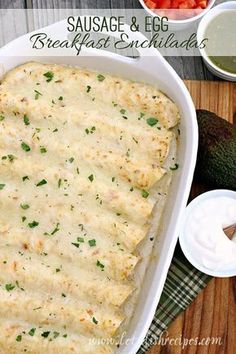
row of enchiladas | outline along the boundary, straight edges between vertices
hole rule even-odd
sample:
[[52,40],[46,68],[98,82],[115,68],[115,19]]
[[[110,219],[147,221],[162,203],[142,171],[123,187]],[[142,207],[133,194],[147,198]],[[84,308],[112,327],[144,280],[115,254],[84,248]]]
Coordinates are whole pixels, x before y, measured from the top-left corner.
[[[0,206],[1,210],[0,231],[0,316],[1,320],[0,349],[4,354],[27,352],[32,353],[111,353],[115,348],[100,343],[98,339],[115,337],[128,319],[123,305],[138,291],[142,277],[135,277],[136,265],[142,261],[139,250],[149,231],[153,209],[159,196],[154,192],[167,176],[171,177],[171,170],[177,169],[176,152],[169,148],[177,138],[173,129],[179,122],[178,108],[169,98],[152,86],[77,68],[32,62],[23,65],[9,72],[3,79],[0,86],[0,125],[1,129],[0,146],[1,171],[0,176]],[[160,204],[159,214],[163,209]],[[160,187],[158,194],[162,194]]]

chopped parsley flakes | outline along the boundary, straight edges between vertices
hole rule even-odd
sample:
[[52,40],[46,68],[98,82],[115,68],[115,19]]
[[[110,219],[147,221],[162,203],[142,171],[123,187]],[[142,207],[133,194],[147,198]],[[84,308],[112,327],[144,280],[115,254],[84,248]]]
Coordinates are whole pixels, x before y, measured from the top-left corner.
[[38,226],[39,224],[39,222],[35,221],[30,222],[32,223],[28,223],[28,225],[30,228],[34,228]]
[[15,287],[16,286],[10,283],[8,284],[7,285],[6,283],[5,288],[8,292],[13,290]]
[[29,145],[24,142],[22,142],[21,145],[21,147],[24,151],[29,152],[31,149]]
[[88,179],[91,181],[89,182],[93,182],[94,178],[93,174],[92,173],[89,177],[88,175]]
[[143,198],[147,198],[149,195],[149,194],[146,190],[142,190],[142,196]]
[[88,135],[89,134],[93,134],[95,132],[96,128],[95,126],[92,126],[90,129],[88,128],[85,129],[86,134]]
[[88,241],[90,247],[92,247],[96,246],[96,240],[94,239],[92,239]]
[[29,177],[27,176],[23,176],[22,179],[24,183],[25,180],[29,180]]
[[53,235],[59,231],[60,230],[59,227],[59,223],[57,223],[55,228],[51,233],[51,235]]
[[21,342],[22,338],[22,335],[18,335],[16,338],[17,343],[18,342]]
[[148,125],[152,127],[153,126],[155,126],[158,122],[159,121],[155,118],[148,118],[146,121]]
[[94,316],[92,319],[93,323],[98,324],[98,322],[96,318]]
[[71,159],[70,157],[68,161],[71,163],[74,161],[74,157],[71,157]]
[[2,121],[6,118],[5,117],[4,115],[0,115],[0,121]]
[[100,73],[97,77],[98,81],[103,82],[105,80],[105,76],[104,76],[101,74]]
[[38,92],[40,91],[34,90],[35,94],[35,100],[38,100],[41,95],[42,97],[42,93]]
[[29,125],[30,123],[29,119],[27,115],[24,115],[23,120],[25,125]]
[[53,77],[54,77],[54,73],[50,71],[47,72],[43,74],[47,79],[46,81],[48,82],[52,81]]
[[77,248],[81,247],[80,246],[80,244],[78,243],[70,243],[73,245]]
[[46,331],[42,333],[41,336],[45,338],[47,338],[49,336],[50,332],[51,331]]
[[42,154],[47,152],[47,149],[43,146],[41,146],[40,149],[40,151]]
[[34,336],[36,329],[37,328],[34,328],[30,329],[31,330],[27,333],[31,336]]
[[178,169],[179,165],[180,164],[175,163],[174,167],[170,167],[170,171],[171,169],[173,171]]
[[97,267],[101,268],[102,271],[104,271],[105,265],[104,267],[104,263],[103,265],[98,259],[96,264],[97,266]]
[[28,208],[31,207],[27,204],[20,204],[20,207],[24,210],[30,209]]
[[86,92],[89,93],[91,90],[91,86],[88,85],[87,88]]
[[5,186],[5,184],[0,184],[0,190],[2,190]]
[[44,179],[42,180],[36,184],[37,187],[40,186],[47,184],[47,181]]

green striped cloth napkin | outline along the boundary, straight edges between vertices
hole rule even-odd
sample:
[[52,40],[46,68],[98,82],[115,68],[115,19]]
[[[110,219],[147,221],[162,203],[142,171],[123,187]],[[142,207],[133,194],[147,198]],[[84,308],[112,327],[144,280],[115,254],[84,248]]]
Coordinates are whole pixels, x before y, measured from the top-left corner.
[[144,354],[157,342],[162,332],[166,330],[172,321],[182,312],[187,308],[200,292],[207,284],[211,278],[211,277],[199,271],[191,265],[185,257],[180,248],[179,243],[176,248],[175,253],[167,277],[160,301],[155,314],[154,318],[142,345],[137,354]]

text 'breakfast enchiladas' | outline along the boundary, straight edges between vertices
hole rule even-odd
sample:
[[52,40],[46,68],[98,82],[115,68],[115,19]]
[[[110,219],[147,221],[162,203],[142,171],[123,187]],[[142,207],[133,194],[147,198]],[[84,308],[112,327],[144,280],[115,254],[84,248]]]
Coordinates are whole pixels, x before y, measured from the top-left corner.
[[[0,161],[1,165],[0,184],[0,353],[8,354],[15,353],[112,353],[115,347],[102,344],[101,339],[115,338],[126,327],[132,314],[147,262],[145,238],[152,248],[154,234],[161,217],[173,170],[177,169],[176,156],[176,142],[178,133],[173,129],[179,122],[179,114],[176,105],[162,93],[152,86],[73,67],[31,62],[18,67],[10,72],[2,79],[0,87]],[[151,226],[154,205],[156,217],[155,228]]]

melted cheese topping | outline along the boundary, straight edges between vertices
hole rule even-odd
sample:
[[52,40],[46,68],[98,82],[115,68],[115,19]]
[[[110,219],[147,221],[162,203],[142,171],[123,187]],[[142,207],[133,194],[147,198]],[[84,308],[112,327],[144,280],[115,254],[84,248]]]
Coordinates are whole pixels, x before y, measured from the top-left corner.
[[[135,280],[135,267],[141,259],[137,247],[148,233],[157,196],[154,192],[159,183],[159,195],[165,199],[166,193],[161,193],[169,184],[162,187],[164,174],[170,182],[170,165],[174,166],[175,153],[170,157],[170,147],[176,136],[171,130],[179,121],[178,109],[172,101],[154,87],[72,67],[35,63],[28,63],[9,72],[0,83],[0,124],[1,128],[0,149],[1,164],[0,201],[1,216],[0,225],[0,319],[0,350],[4,353],[79,353],[112,353],[113,347],[88,341],[95,338],[111,338],[117,335],[122,324],[128,322],[124,305],[140,284]],[[159,208],[159,220],[164,205],[163,200]]]

